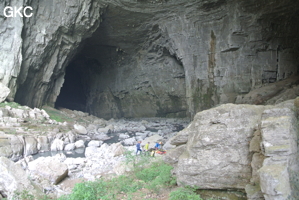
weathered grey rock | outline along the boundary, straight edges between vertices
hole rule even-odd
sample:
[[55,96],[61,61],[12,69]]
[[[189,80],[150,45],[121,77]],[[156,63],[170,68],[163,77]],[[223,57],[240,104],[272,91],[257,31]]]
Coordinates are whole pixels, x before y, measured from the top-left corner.
[[128,134],[121,133],[120,135],[119,133],[119,138],[122,139],[126,139],[130,137]]
[[103,128],[99,128],[97,131],[98,133],[103,134],[109,134],[113,132],[114,132],[114,126],[113,125],[109,125]]
[[259,185],[260,183],[260,177],[258,171],[263,165],[263,160],[264,162],[265,156],[263,154],[259,153],[254,153],[252,157],[251,168],[252,166],[252,177],[250,181],[254,185]]
[[264,194],[265,199],[270,200],[284,200],[291,195],[291,190],[288,171],[287,166],[281,165],[270,165],[268,166],[263,166],[259,171],[261,183],[261,187],[262,191]]
[[63,141],[59,139],[56,139],[52,142],[51,147],[51,151],[59,151],[64,149],[64,142]]
[[250,141],[250,145],[249,148],[250,152],[261,152],[261,147],[260,149],[261,143],[261,135],[260,130],[256,130],[258,131],[255,131],[253,139]]
[[109,148],[110,153],[111,151],[111,156],[114,157],[119,156],[124,154],[125,150],[121,143],[114,143],[110,145]]
[[50,144],[47,136],[40,136],[38,137],[37,138],[37,143],[38,141],[37,148],[40,152],[41,151],[49,151],[50,149]]
[[262,139],[263,137],[262,146],[263,152],[265,156],[278,156],[289,155],[297,151],[297,139],[298,137],[296,132],[297,128],[293,125],[298,123],[294,112],[289,108],[273,108],[264,111],[263,115],[262,126]]
[[84,148],[85,146],[84,141],[82,140],[78,140],[80,141],[76,141],[75,144],[76,148]]
[[271,104],[275,104],[280,103],[287,100],[296,98],[297,97],[296,93],[297,87],[293,89],[288,88],[289,86],[294,85],[295,85],[298,79],[298,76],[293,77],[291,77],[291,78],[264,86],[265,87],[258,88],[251,91],[247,94],[243,96],[244,95],[241,95],[237,97],[236,103],[241,104]]
[[163,157],[165,158],[163,158],[166,163],[173,164],[177,164],[180,156],[181,156],[183,152],[184,153],[186,149],[186,145],[182,145],[178,147],[177,148],[168,150],[166,155]]
[[67,176],[68,172],[68,168],[66,164],[62,163],[57,159],[54,157],[40,157],[35,160],[28,163],[28,169],[30,173],[41,177],[41,178],[49,180],[52,184],[57,184]]
[[123,144],[128,146],[135,145],[137,142],[135,137],[131,137],[133,138],[129,138],[122,141]]
[[10,158],[13,154],[12,150],[10,146],[10,142],[8,136],[5,134],[0,134],[0,156],[6,157]]
[[188,141],[186,144],[186,149],[178,159],[178,163],[176,168],[178,184],[184,184],[196,186],[202,188],[223,188],[240,188],[244,189],[249,182],[251,177],[251,155],[249,151],[249,143],[254,133],[254,129],[259,122],[263,110],[263,106],[240,105],[226,104],[215,108],[197,113],[192,123],[186,128],[188,131]]
[[19,136],[12,135],[8,134],[0,133],[0,156],[3,156],[9,158],[14,161],[16,161],[23,157],[24,149],[24,142],[23,137]]
[[70,131],[65,134],[68,136],[70,143],[74,143],[76,140],[76,135],[71,131]]
[[91,146],[98,147],[102,145],[103,143],[103,141],[97,141],[93,140],[88,143],[88,147]]
[[65,145],[64,150],[66,151],[70,151],[75,149],[76,147],[74,143],[70,143],[70,144]]
[[170,144],[173,145],[180,145],[185,144],[187,143],[190,130],[189,131],[190,124],[187,128],[181,131],[176,135],[172,138],[171,137]]
[[163,146],[164,149],[167,150],[173,149],[177,146],[175,145],[170,144],[170,141],[168,140]]
[[106,134],[102,133],[98,134],[96,134],[92,136],[93,141],[94,140],[98,140],[103,141],[110,139],[111,137]]
[[7,158],[5,157],[0,157],[0,189],[1,193],[6,195],[10,198],[13,197],[14,192],[22,192],[25,190],[29,192],[31,194],[36,196],[37,197],[41,197],[42,193],[40,189],[37,185],[33,186],[29,179],[28,181],[26,172],[24,171],[20,165],[13,162]]
[[84,165],[86,161],[86,159],[84,158],[66,158],[66,160],[64,162],[65,164],[70,165]]
[[296,188],[299,169],[298,159],[299,161],[298,142],[297,144],[298,136],[298,119],[297,119],[296,101],[286,101],[264,111],[262,116],[261,131],[261,136],[262,140],[261,151],[267,158],[264,160],[263,165],[258,171],[260,178],[260,185],[266,199],[298,199],[299,195]]
[[5,100],[9,94],[10,93],[10,89],[4,85],[4,84],[0,82],[0,102],[1,104],[4,100],[5,102]]
[[90,146],[92,147],[87,147],[85,151],[85,155],[87,159],[101,159],[103,158],[110,159],[113,157],[119,156],[123,154],[125,151],[124,147],[120,144],[122,143],[116,143],[109,145],[105,143],[100,147],[98,148],[99,147]]
[[83,135],[87,134],[87,131],[85,127],[81,125],[77,124],[75,124],[74,127],[75,132],[79,134],[83,134]]
[[253,185],[247,184],[249,185],[246,185],[245,189],[247,197],[248,200],[263,200],[265,199],[263,194],[260,189],[260,186],[258,185]]
[[13,136],[9,136],[10,140],[10,144],[11,148],[13,154],[11,159],[14,161],[16,161],[23,157],[24,151],[24,138],[21,136],[15,136],[11,135]]
[[33,137],[29,136],[25,136],[24,138],[25,144],[24,155],[26,156],[30,155],[35,154],[38,152],[37,145],[37,140]]

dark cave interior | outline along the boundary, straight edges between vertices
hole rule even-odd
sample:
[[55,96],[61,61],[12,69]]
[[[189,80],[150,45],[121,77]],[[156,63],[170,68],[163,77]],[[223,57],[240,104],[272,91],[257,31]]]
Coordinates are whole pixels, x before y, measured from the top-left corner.
[[85,111],[86,100],[86,96],[85,87],[86,83],[84,81],[82,74],[84,71],[82,67],[80,67],[82,63],[80,59],[75,59],[67,66],[65,74],[65,81],[58,97],[57,98],[55,106],[57,108],[62,107],[70,109],[75,110]]

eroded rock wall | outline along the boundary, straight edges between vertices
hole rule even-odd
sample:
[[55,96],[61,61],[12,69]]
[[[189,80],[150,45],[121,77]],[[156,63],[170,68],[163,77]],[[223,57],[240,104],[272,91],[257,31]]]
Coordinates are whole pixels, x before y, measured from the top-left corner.
[[[174,116],[194,116],[196,112],[223,103],[234,103],[238,96],[238,102],[242,102],[243,95],[266,84],[286,79],[298,72],[298,19],[299,3],[291,0],[284,1],[232,0],[187,1],[183,0],[153,1],[117,0],[111,1],[105,0],[73,1],[64,2],[54,1],[12,1],[7,0],[1,3],[1,8],[9,4],[20,5],[25,4],[33,6],[34,14],[32,18],[0,18],[2,34],[1,39],[4,44],[1,48],[1,81],[11,89],[10,97],[15,97],[16,101],[33,107],[45,104],[54,105],[64,81],[65,69],[77,53],[89,61],[96,61],[95,65],[89,62],[82,66],[86,87],[84,95],[86,98],[85,109],[99,116],[106,117]],[[101,15],[104,7],[106,15]],[[83,43],[86,37],[92,37]]]
[[[10,87],[11,91],[10,97],[15,97],[15,100],[23,104],[34,107],[40,107],[46,103],[53,104],[56,100],[56,98],[64,81],[64,74],[66,66],[76,52],[82,40],[92,34],[100,24],[102,10],[105,6],[94,0],[82,1],[69,1],[65,2],[57,1],[15,1],[5,1],[0,3],[1,13],[1,37],[2,43],[1,48],[1,81]],[[2,12],[4,7],[9,5],[19,7],[25,5],[33,7],[33,16],[29,18],[20,18],[22,17],[8,18],[4,17]]]

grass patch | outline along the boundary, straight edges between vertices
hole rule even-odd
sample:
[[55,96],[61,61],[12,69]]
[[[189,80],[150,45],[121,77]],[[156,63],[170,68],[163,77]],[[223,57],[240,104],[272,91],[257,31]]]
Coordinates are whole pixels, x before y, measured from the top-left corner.
[[[145,189],[147,191],[156,193],[163,189],[167,188],[172,187],[176,184],[176,179],[171,174],[171,170],[174,168],[160,160],[153,162],[149,161],[154,158],[146,156],[135,156],[136,160],[135,166],[134,166],[132,171],[126,175],[122,175],[108,180],[104,180],[102,179],[95,182],[85,182],[76,184],[71,194],[61,197],[60,200],[75,200],[79,199],[86,200],[90,200],[99,199],[103,200],[124,199],[144,199],[141,197],[147,194],[140,192]],[[145,160],[147,160],[147,166],[145,166]],[[133,159],[129,155],[128,158]],[[140,198],[135,197],[139,196]]]
[[54,108],[48,106],[44,106],[43,109],[47,112],[50,117],[50,119],[54,120],[58,122],[65,122],[63,121],[69,122],[73,121],[72,118],[69,117],[62,112]]
[[175,190],[170,193],[170,198],[168,199],[173,200],[180,200],[184,199],[193,200],[204,200],[199,196],[201,195],[196,194],[196,189],[191,187],[181,187]]
[[24,110],[28,108],[23,106],[22,106],[19,104],[15,102],[2,102],[4,103],[0,103],[0,107],[10,106],[12,108],[24,109]]

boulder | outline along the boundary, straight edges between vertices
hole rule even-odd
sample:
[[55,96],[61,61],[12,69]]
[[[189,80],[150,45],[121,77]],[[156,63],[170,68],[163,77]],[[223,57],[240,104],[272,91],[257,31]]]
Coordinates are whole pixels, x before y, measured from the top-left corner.
[[14,161],[16,161],[23,157],[24,149],[24,138],[21,136],[16,136],[12,135],[8,137],[10,137],[10,144],[12,151],[13,154],[11,159]]
[[99,141],[93,140],[89,142],[88,145],[89,146],[93,146],[98,147],[102,145],[103,143],[103,141]]
[[84,148],[85,146],[84,141],[83,140],[79,140],[75,142],[76,149],[77,148]]
[[64,149],[64,142],[60,139],[55,139],[52,143],[51,147],[51,151],[59,151]]
[[37,146],[38,150],[43,152],[44,151],[49,151],[50,149],[50,144],[47,136],[38,136],[37,140],[38,144]]
[[131,137],[133,138],[129,138],[122,141],[123,144],[128,146],[135,145],[137,141],[136,141],[135,137]]
[[166,163],[173,164],[177,164],[177,163],[179,159],[179,158],[186,149],[186,145],[182,145],[174,149],[168,150],[166,154],[163,158]]
[[75,132],[79,134],[86,135],[87,133],[87,131],[85,127],[81,125],[77,124],[74,124],[74,128]]
[[41,179],[45,179],[49,181],[54,184],[57,184],[62,180],[68,175],[68,169],[67,165],[61,162],[57,158],[53,157],[40,157],[35,160],[28,163],[28,170],[29,170],[31,174],[41,177]]
[[176,135],[172,138],[170,140],[170,144],[173,145],[180,145],[185,144],[187,143],[190,130],[191,123],[188,127],[181,131]]
[[65,151],[71,151],[75,149],[76,147],[74,143],[69,143],[71,144],[67,144],[64,148]]
[[129,135],[124,133],[120,133],[119,135],[119,139],[126,139],[131,137]]
[[101,159],[103,158],[107,159],[111,159],[113,157],[119,156],[123,154],[125,151],[124,147],[120,144],[122,143],[116,143],[109,145],[105,143],[100,147],[98,148],[93,146],[87,147],[85,151],[85,155],[87,159]]
[[23,157],[24,147],[24,141],[22,136],[17,136],[8,134],[0,133],[0,156],[3,156],[11,159],[12,160],[16,161]]
[[169,140],[163,145],[163,149],[168,150],[172,149],[176,147],[176,145],[172,145],[170,142],[170,140]]
[[4,100],[5,102],[5,100],[9,94],[10,93],[10,89],[2,83],[0,81],[0,102],[1,104]]
[[273,107],[266,109],[263,113],[261,121],[261,152],[266,158],[263,162],[262,167],[257,171],[259,175],[261,191],[263,192],[265,199],[273,199],[277,200],[284,199],[299,199],[299,194],[296,188],[298,184],[299,164],[299,155],[297,143],[298,139],[298,134],[296,101],[291,100],[281,103]]
[[0,190],[3,195],[10,197],[12,197],[15,192],[23,192],[24,190],[29,191],[29,193],[36,196],[36,197],[40,195],[40,197],[42,193],[39,187],[37,185],[33,186],[30,181],[27,177],[28,177],[26,173],[19,164],[17,164],[5,157],[0,157]]
[[66,134],[70,142],[71,143],[75,143],[76,139],[76,135],[71,131],[67,132]]
[[38,152],[37,145],[37,141],[34,137],[30,136],[25,136],[24,138],[25,144],[24,155],[26,156],[36,154]]
[[289,177],[288,169],[286,165],[281,165],[279,164],[275,165],[263,166],[259,171],[261,183],[261,188],[264,195],[265,199],[274,200],[284,200],[288,198],[291,193],[291,189]]
[[122,144],[120,143],[114,143],[110,145],[109,148],[110,153],[112,157],[114,157],[119,156],[124,154],[125,150]]
[[103,128],[99,128],[97,131],[98,133],[103,134],[109,134],[114,132],[114,126],[110,124],[110,125],[107,126]]
[[[186,143],[186,150],[182,152],[178,159],[176,170],[177,174],[177,181],[179,185],[190,185],[202,188],[211,189],[226,189],[230,188],[243,189],[250,182],[251,174],[251,154],[249,150],[249,143],[260,120],[264,107],[262,106],[225,104],[218,107],[200,112],[196,114],[193,121],[186,129],[182,130],[180,135],[188,135],[188,139]],[[180,144],[184,142],[175,142],[175,144]],[[184,148],[180,146],[176,148]],[[170,162],[175,162],[176,160]]]
[[92,139],[95,140],[99,140],[104,141],[109,139],[112,138],[107,135],[108,134],[101,133],[99,134],[97,134],[93,135]]

